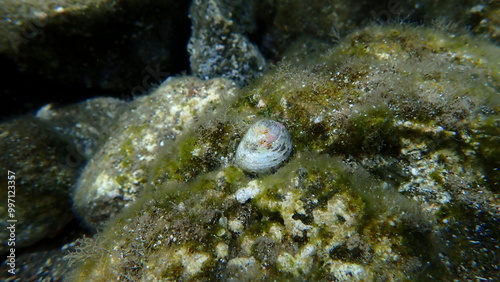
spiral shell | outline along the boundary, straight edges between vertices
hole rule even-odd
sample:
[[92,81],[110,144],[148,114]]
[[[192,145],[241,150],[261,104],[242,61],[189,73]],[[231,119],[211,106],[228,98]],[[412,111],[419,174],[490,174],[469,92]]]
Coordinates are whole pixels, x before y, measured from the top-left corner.
[[268,120],[264,119],[257,122],[251,126],[242,139],[237,149],[235,159],[235,163],[246,172],[260,174],[270,172],[277,168],[290,157],[292,150],[292,141],[289,133],[285,127],[280,123],[272,120]]

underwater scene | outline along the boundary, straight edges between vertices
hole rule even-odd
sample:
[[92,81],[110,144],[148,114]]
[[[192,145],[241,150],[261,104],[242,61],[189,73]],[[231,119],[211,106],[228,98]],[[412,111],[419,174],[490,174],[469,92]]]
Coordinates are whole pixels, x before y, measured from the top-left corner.
[[0,126],[0,280],[4,281],[500,281],[500,2],[491,0],[386,0],[382,1],[350,0],[195,0],[191,1],[149,0],[3,0],[0,12],[0,67],[2,71]]

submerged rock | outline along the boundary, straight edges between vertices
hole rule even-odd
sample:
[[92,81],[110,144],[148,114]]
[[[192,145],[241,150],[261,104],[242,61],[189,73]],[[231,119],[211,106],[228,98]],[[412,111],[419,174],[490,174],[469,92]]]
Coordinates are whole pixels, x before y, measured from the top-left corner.
[[206,81],[192,77],[170,78],[151,94],[137,99],[129,104],[113,125],[108,128],[108,136],[101,140],[102,145],[82,171],[77,181],[74,197],[74,208],[91,228],[99,228],[107,220],[115,215],[125,206],[132,202],[143,189],[148,180],[152,164],[159,161],[162,156],[159,152],[163,146],[170,149],[179,134],[198,122],[202,116],[217,113],[217,105],[231,99],[234,95],[235,86],[229,81],[224,79],[217,79]]
[[[17,249],[31,245],[46,237],[55,235],[72,219],[71,206],[71,188],[77,171],[63,165],[64,155],[61,148],[72,148],[71,144],[61,141],[58,135],[45,124],[39,120],[32,117],[24,117],[5,122],[0,124],[0,168],[4,175],[4,179],[0,183],[0,192],[4,195],[0,204],[0,238],[2,243],[0,250],[2,254],[11,248]],[[14,230],[6,229],[14,223]]]
[[110,132],[110,128],[115,124],[122,111],[128,108],[127,102],[113,98],[95,98],[73,105],[61,107],[56,107],[51,104],[45,106],[37,111],[36,117],[57,132],[60,138],[72,144],[75,150],[67,153],[73,158],[64,164],[72,168],[81,168],[89,158],[90,159],[101,144],[108,136]]
[[33,73],[38,73],[47,78],[54,79],[61,84],[75,86],[132,92],[133,95],[145,94],[152,85],[158,85],[169,75],[187,70],[188,58],[185,48],[189,35],[189,21],[187,17],[189,1],[163,1],[157,0],[137,1],[77,0],[72,1],[54,0],[50,1],[30,0],[25,1],[5,0],[2,4],[0,27],[0,53],[5,54],[17,63],[19,67]]
[[262,34],[258,45],[265,57],[279,60],[290,45],[304,38],[334,42],[358,28],[369,23],[390,24],[405,22],[424,24],[452,32],[470,30],[482,36],[487,36],[497,41],[500,35],[499,4],[495,1],[470,1],[466,0],[450,1],[416,0],[391,0],[375,1],[325,0],[303,1],[299,0],[273,1],[267,0],[256,3],[256,19]]
[[252,1],[226,1],[216,0],[210,1],[194,0],[190,9],[190,17],[193,23],[192,28],[192,34],[188,46],[191,69],[194,75],[204,79],[223,77],[234,81],[240,86],[246,84],[248,80],[259,75],[266,68],[266,63],[258,48],[248,39],[248,34],[255,31],[254,14],[254,5]]
[[[500,115],[498,58],[500,53],[499,47],[466,34],[451,34],[427,28],[398,25],[394,26],[370,26],[350,34],[338,45],[318,56],[285,61],[239,93],[237,98],[210,108],[211,112],[181,131],[169,146],[155,151],[155,159],[144,163],[138,152],[146,152],[138,142],[122,142],[106,148],[102,153],[115,152],[103,161],[126,151],[128,167],[142,166],[145,181],[141,181],[142,195],[112,220],[89,247],[72,256],[78,264],[72,278],[97,280],[118,277],[136,280],[178,280],[201,279],[246,280],[268,279],[362,281],[378,279],[386,280],[427,279],[447,280],[460,279],[494,279],[500,272],[495,262],[499,238],[498,147]],[[262,118],[274,119],[287,127],[294,144],[294,153],[289,162],[272,174],[258,177],[247,175],[232,163],[237,145],[250,124]],[[117,161],[100,166],[94,161],[82,175],[88,183],[97,183],[88,195],[92,197],[103,189],[98,176]],[[134,170],[116,170],[130,182]],[[113,185],[119,193],[133,195],[126,186]],[[159,104],[149,103],[142,112],[154,112]],[[106,207],[112,197],[106,197],[102,207]],[[159,99],[154,95],[142,99]]]
[[0,202],[0,216],[3,220],[1,224],[2,230],[0,234],[3,243],[0,249],[0,254],[14,245],[8,247],[9,230],[5,228],[10,224],[7,219],[17,220],[15,231],[16,237],[15,248],[31,246],[42,239],[58,234],[73,217],[71,198],[76,178],[88,160],[106,138],[110,128],[115,122],[118,115],[126,106],[126,102],[111,98],[97,98],[73,105],[61,107],[53,105],[48,105],[39,110],[35,116],[26,116],[0,123],[0,147],[2,154],[0,158],[0,167],[4,172],[11,171],[14,178],[11,183],[6,181],[0,184],[0,189],[6,196],[11,195],[12,210],[10,212],[8,200]]

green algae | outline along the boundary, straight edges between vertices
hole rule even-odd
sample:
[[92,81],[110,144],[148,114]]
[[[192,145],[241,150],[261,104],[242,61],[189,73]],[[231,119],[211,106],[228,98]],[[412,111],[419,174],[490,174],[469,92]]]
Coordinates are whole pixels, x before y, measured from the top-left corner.
[[[380,206],[380,194],[376,199],[366,196],[374,182],[361,180],[364,184],[360,185],[357,174],[353,174],[338,160],[310,153],[300,153],[276,173],[257,180],[262,188],[259,194],[251,200],[252,205],[241,205],[227,200],[223,195],[232,189],[218,187],[216,175],[230,180],[236,169],[232,167],[199,176],[189,183],[180,183],[168,182],[151,195],[146,194],[129,209],[112,222],[97,243],[103,248],[114,242],[120,242],[125,247],[133,242],[127,233],[122,233],[116,228],[124,225],[140,229],[142,225],[149,225],[150,221],[144,223],[144,217],[137,217],[130,214],[144,215],[151,214],[166,220],[164,224],[167,230],[173,226],[177,230],[174,236],[175,242],[163,247],[156,247],[147,251],[150,263],[159,259],[169,249],[184,248],[198,254],[214,249],[217,244],[223,242],[230,246],[238,246],[246,240],[272,242],[273,248],[266,256],[262,254],[258,243],[252,244],[250,255],[254,255],[258,262],[265,263],[270,267],[277,267],[277,257],[286,250],[269,232],[273,228],[282,228],[284,239],[296,248],[300,249],[317,240],[321,241],[336,236],[333,228],[325,223],[315,223],[320,213],[322,218],[329,213],[329,202],[336,197],[349,200],[343,212],[347,214],[361,214],[375,212],[374,206]],[[224,217],[230,221],[235,218],[235,214],[247,218],[244,231],[224,231],[233,236],[219,236],[220,228],[215,228]],[[162,275],[166,278],[182,278],[187,268],[179,261],[167,265]],[[201,273],[188,277],[192,279],[213,276],[221,266],[212,259],[210,263],[204,264]],[[312,226],[317,226],[318,231],[310,234],[307,231],[296,233],[285,226],[299,221]],[[160,234],[166,235],[159,227],[149,226],[145,236],[155,238]],[[351,219],[336,215],[326,221],[332,223],[337,221],[340,227],[347,221],[353,223]],[[300,275],[310,275],[309,269],[302,269],[301,262],[294,262],[291,267],[297,267]],[[239,182],[248,182],[252,178],[242,179],[241,173],[237,173],[236,182],[226,182],[231,186]],[[364,223],[354,229],[360,228],[375,220],[380,220],[380,217],[365,217]],[[341,253],[335,252],[333,258],[340,258]],[[287,178],[291,174],[299,178],[295,180]],[[292,273],[279,275],[275,273],[279,277],[285,278]],[[237,247],[235,257],[240,252],[246,253]],[[186,229],[197,234],[185,234]],[[346,260],[359,263],[365,259],[358,260]],[[182,217],[176,217],[178,212],[182,212]],[[369,206],[373,206],[369,211],[365,208]],[[295,199],[290,203],[290,196]],[[229,228],[223,224],[222,229]],[[216,255],[208,253],[212,258]],[[397,231],[392,231],[396,237]],[[402,246],[399,251],[405,251]]]
[[[120,250],[147,249],[147,262],[136,270],[134,278],[155,277],[162,279],[209,279],[213,277],[235,278],[239,275],[228,267],[246,261],[248,265],[266,266],[257,276],[251,270],[247,277],[263,277],[271,279],[306,279],[319,276],[338,281],[350,272],[354,280],[449,278],[458,277],[459,267],[477,259],[483,262],[487,258],[479,252],[472,251],[462,259],[453,248],[464,250],[472,247],[466,236],[473,235],[482,240],[490,233],[476,234],[472,224],[479,219],[490,229],[495,225],[494,203],[487,199],[495,189],[497,163],[495,157],[499,132],[496,118],[498,107],[488,83],[495,84],[499,76],[491,76],[493,68],[462,55],[459,61],[453,59],[457,52],[467,53],[471,38],[466,35],[452,36],[428,29],[405,26],[375,26],[358,31],[311,64],[296,65],[285,62],[241,91],[239,98],[221,106],[225,109],[195,125],[171,144],[149,170],[150,187],[138,200],[109,225],[95,244],[106,246],[116,245],[111,257],[117,256]],[[288,128],[294,142],[294,156],[275,173],[258,177],[245,174],[231,163],[232,155],[247,125],[263,117],[277,119]],[[98,262],[111,267],[102,274],[83,267],[74,273],[86,278],[104,277],[127,264],[101,256]],[[443,220],[466,222],[467,229],[449,229]],[[225,256],[212,252],[220,244],[228,245],[230,256]],[[479,268],[467,268],[467,277],[486,274]],[[471,75],[456,68],[486,68]],[[485,59],[491,59],[495,50],[484,48]],[[484,211],[473,208],[478,198]],[[446,65],[450,68],[436,67],[433,60]],[[190,254],[184,261],[175,253]],[[483,213],[492,215],[493,220],[485,220]],[[488,45],[478,41],[473,47]],[[482,184],[483,191],[477,191],[478,182]],[[451,243],[442,238],[456,238]],[[155,273],[153,266],[164,270]],[[462,195],[467,190],[472,196]]]

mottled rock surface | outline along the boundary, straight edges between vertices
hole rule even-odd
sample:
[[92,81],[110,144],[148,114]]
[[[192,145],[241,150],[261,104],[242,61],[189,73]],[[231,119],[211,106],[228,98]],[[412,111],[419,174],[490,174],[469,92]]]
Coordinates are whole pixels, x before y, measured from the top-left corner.
[[498,1],[488,0],[477,1],[469,0],[447,1],[419,0],[395,0],[373,1],[360,0],[356,1],[336,1],[322,0],[308,1],[294,0],[278,1],[266,0],[256,3],[256,18],[261,32],[258,45],[262,53],[268,58],[279,60],[290,45],[304,37],[330,42],[334,42],[361,26],[373,23],[378,24],[408,22],[424,24],[453,32],[472,29],[474,33],[486,36],[498,41],[500,30],[499,15],[500,5]]
[[[37,280],[209,280],[246,281],[264,280],[353,281],[391,280],[446,281],[492,281],[500,277],[499,261],[500,173],[500,84],[499,47],[484,40],[499,41],[499,2],[491,0],[316,1],[288,0],[241,1],[223,0],[193,1],[131,0],[3,1],[0,20],[0,62],[10,72],[0,93],[4,109],[37,109],[41,100],[46,105],[33,114],[0,123],[0,170],[16,172],[16,275],[7,273],[8,264],[0,265],[0,279],[12,281]],[[236,148],[250,125],[263,118],[280,121],[290,132],[294,146],[292,156],[275,172],[259,175],[245,174],[234,161]],[[100,98],[65,107],[60,103],[77,100],[79,90],[102,96],[101,88],[133,101]],[[1,252],[6,251],[8,202],[0,202]],[[8,196],[9,181],[0,182],[0,192]],[[190,65],[197,78],[184,76]],[[169,75],[183,74],[159,86]]]
[[497,1],[493,1],[481,1],[482,3],[471,7],[469,11],[469,15],[474,23],[474,27],[473,32],[480,34],[485,34],[492,39],[498,42],[500,41],[500,3]]
[[253,78],[262,73],[266,66],[266,63],[258,48],[249,40],[248,35],[255,31],[254,10],[254,3],[246,1],[196,0],[191,3],[190,16],[192,23],[192,34],[188,46],[192,74],[205,79],[217,77],[223,77],[234,81],[241,86],[247,83],[249,79]]
[[[467,34],[452,34],[428,28],[402,25],[366,27],[349,35],[338,45],[320,55],[287,60],[238,93],[237,98],[215,107],[214,111],[178,134],[172,148],[158,151],[158,158],[146,170],[143,194],[110,222],[89,247],[72,256],[78,264],[72,278],[97,280],[119,277],[135,280],[181,279],[268,280],[327,280],[344,281],[433,279],[442,280],[495,279],[500,273],[497,254],[499,243],[498,146],[500,117],[498,47]],[[246,174],[231,162],[237,145],[250,124],[264,117],[279,121],[287,127],[294,143],[294,153],[289,162],[275,173],[257,177]]]
[[74,206],[76,210],[91,228],[100,228],[104,222],[115,215],[125,206],[132,202],[143,189],[147,182],[152,163],[162,156],[157,153],[164,147],[176,150],[178,148],[170,148],[179,134],[198,122],[207,122],[199,119],[209,113],[213,113],[218,105],[234,96],[235,86],[229,81],[225,79],[216,79],[205,81],[193,77],[171,78],[161,85],[151,94],[137,99],[130,103],[115,122],[108,128],[109,136],[101,140],[102,145],[85,167],[79,177],[74,196]]
[[97,149],[110,133],[110,129],[124,110],[128,109],[128,102],[113,98],[95,98],[73,105],[62,107],[56,107],[51,104],[44,106],[36,113],[36,117],[54,130],[62,140],[72,144],[72,147],[76,150],[67,152],[70,159],[65,164],[72,168],[81,168],[90,157],[94,154]]
[[327,42],[334,42],[340,39],[341,34],[345,34],[356,27],[362,22],[370,18],[370,8],[374,6],[374,3],[367,1],[356,1],[355,5],[352,1],[331,1],[327,0],[307,1],[294,0],[280,1],[275,1],[267,0],[258,2],[256,16],[260,23],[262,31],[260,46],[263,53],[268,57],[274,59],[279,59],[288,47],[298,39],[302,37],[309,37],[323,40]]
[[[0,205],[0,239],[2,243],[0,251],[3,254],[12,247],[18,248],[29,246],[46,237],[56,234],[68,223],[73,216],[71,212],[71,192],[72,184],[76,175],[76,171],[63,165],[64,156],[60,150],[72,145],[60,140],[55,132],[42,122],[32,117],[24,117],[0,124],[0,169],[4,176],[0,184],[0,191],[2,198]],[[8,245],[11,232],[7,228],[11,223],[15,224],[15,245]],[[8,194],[12,205],[8,205]],[[11,179],[7,179],[8,175],[16,177]],[[6,220],[15,220],[13,223]]]
[[0,204],[0,210],[2,231],[0,234],[3,242],[0,252],[5,252],[8,238],[10,234],[6,227],[9,226],[8,218],[17,220],[16,227],[16,247],[26,247],[32,245],[40,240],[58,233],[73,218],[71,197],[76,179],[82,168],[107,136],[111,125],[115,123],[120,111],[125,107],[126,102],[111,98],[96,98],[82,103],[64,107],[48,105],[39,110],[35,116],[27,116],[11,120],[0,124],[0,146],[2,154],[0,160],[0,167],[7,175],[7,171],[12,171],[15,178],[12,183],[4,182],[0,183],[1,192],[6,196],[10,186],[15,186],[15,197],[12,197],[14,213],[8,212],[8,206],[7,197]]

